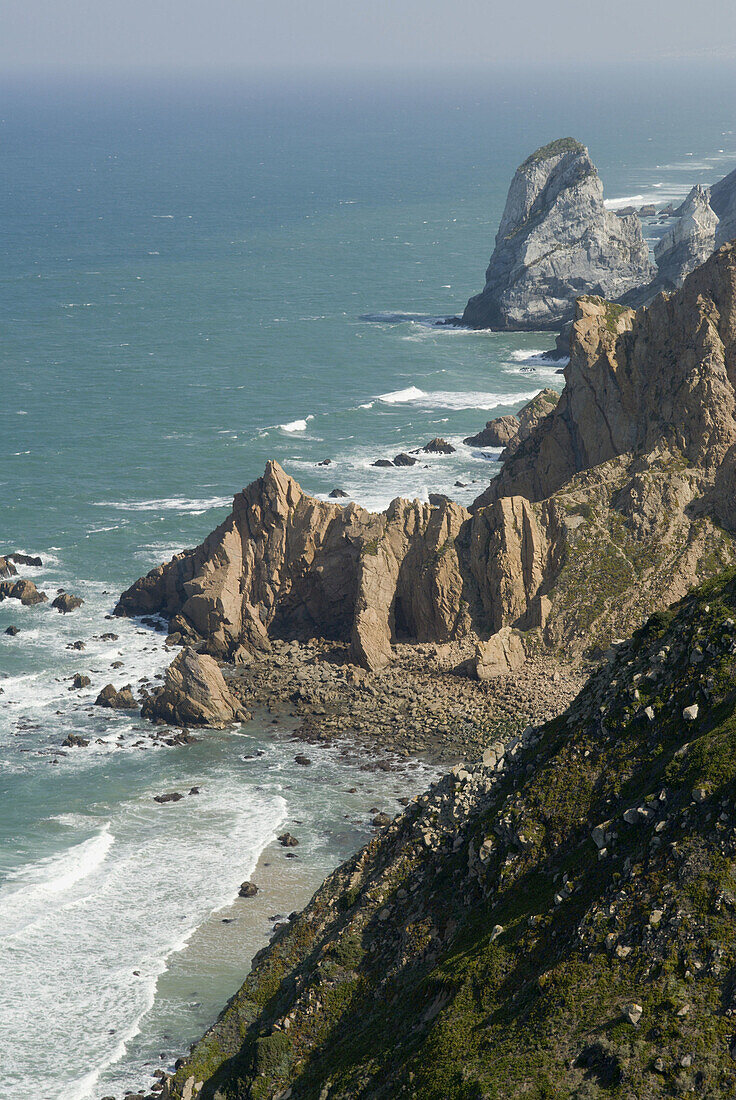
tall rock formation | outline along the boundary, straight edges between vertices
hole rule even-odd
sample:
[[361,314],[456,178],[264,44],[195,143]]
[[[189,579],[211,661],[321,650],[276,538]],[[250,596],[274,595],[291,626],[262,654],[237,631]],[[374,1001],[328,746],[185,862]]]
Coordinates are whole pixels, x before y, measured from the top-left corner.
[[620,217],[606,210],[603,201],[603,185],[585,147],[569,137],[539,148],[518,169],[511,184],[483,291],[468,301],[462,322],[472,327],[514,330],[556,328],[573,318],[575,298],[586,293],[616,299],[631,289],[650,282],[654,273],[637,214]]
[[687,275],[706,260],[714,250],[719,219],[710,205],[710,194],[707,188],[696,185],[680,208],[677,222],[660,240],[655,249],[655,256],[658,272],[653,289],[669,291],[680,287]]

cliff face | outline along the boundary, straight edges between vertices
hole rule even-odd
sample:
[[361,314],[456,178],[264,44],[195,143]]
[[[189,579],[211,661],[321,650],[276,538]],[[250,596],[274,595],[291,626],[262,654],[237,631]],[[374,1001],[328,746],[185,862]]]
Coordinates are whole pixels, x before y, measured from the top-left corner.
[[710,205],[719,218],[716,236],[716,245],[720,246],[736,237],[736,169],[710,187]]
[[652,280],[653,272],[637,214],[620,218],[606,210],[603,201],[603,186],[585,147],[569,138],[556,141],[536,151],[518,169],[511,184],[482,293],[468,300],[462,322],[473,327],[517,330],[554,328],[573,318],[575,299],[583,293],[615,298]]
[[732,871],[736,857],[736,576],[732,570],[667,613],[658,614],[615,652],[561,717],[506,744],[490,743],[481,763],[457,767],[398,816],[370,844],[330,876],[304,911],[281,927],[217,1022],[165,1086],[165,1094],[181,1100],[377,1100],[547,1096],[618,1100],[695,1095],[724,1100],[736,1091],[734,1056],[736,909]]

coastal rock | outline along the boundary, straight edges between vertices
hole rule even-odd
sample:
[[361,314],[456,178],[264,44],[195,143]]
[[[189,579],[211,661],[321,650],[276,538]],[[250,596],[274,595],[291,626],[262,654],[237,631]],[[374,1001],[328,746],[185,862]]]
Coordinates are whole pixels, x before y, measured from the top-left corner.
[[258,893],[258,887],[252,882],[246,881],[241,884],[238,892],[238,896],[244,898],[250,898],[255,897]]
[[717,248],[731,241],[736,237],[736,169],[710,187],[710,204],[711,208],[719,218],[716,234],[715,244]]
[[17,570],[12,561],[7,557],[0,556],[0,577],[7,577],[17,575]]
[[517,417],[513,415],[505,415],[486,422],[485,428],[473,436],[466,437],[463,441],[465,445],[480,447],[506,447],[517,435],[519,428],[519,422]]
[[250,717],[237,702],[228,689],[216,661],[210,656],[196,652],[192,647],[186,647],[180,652],[166,671],[163,687],[144,701],[141,712],[144,717],[163,721],[180,726],[206,726],[221,728],[234,721],[245,721]]
[[4,633],[9,636],[14,637],[20,633],[20,629],[14,625],[10,625],[5,629]]
[[329,493],[329,497],[335,499],[348,498],[348,493],[340,489],[335,488]]
[[555,407],[559,400],[559,392],[550,388],[546,388],[539,393],[517,413],[518,429],[515,435],[508,443],[500,456],[500,460],[504,461],[518,449],[519,445],[531,436],[541,422]]
[[372,467],[385,468],[389,468],[393,467],[394,463],[390,460],[384,459],[378,459],[371,463]]
[[81,736],[71,733],[62,741],[62,747],[87,747],[90,743],[88,740]]
[[655,248],[655,256],[658,272],[654,289],[672,290],[681,286],[686,276],[708,258],[714,250],[718,223],[719,219],[709,204],[709,190],[697,184],[692,190],[680,209],[678,221],[660,240]]
[[83,605],[83,599],[74,595],[67,593],[61,593],[53,600],[51,606],[60,612],[65,614],[73,611]]
[[538,149],[518,169],[511,184],[483,291],[468,301],[462,319],[469,327],[514,330],[555,328],[573,318],[575,298],[588,292],[616,298],[633,288],[649,283],[654,275],[638,215],[618,217],[604,207],[602,183],[585,147],[571,138],[563,138]]
[[293,847],[298,846],[299,842],[290,832],[284,832],[278,836],[278,840],[282,847]]
[[153,800],[160,804],[164,804],[181,801],[185,796],[179,792],[169,792],[155,796],[154,796]]
[[417,465],[417,459],[405,453],[398,453],[393,460],[393,465],[397,467],[407,467]]
[[41,567],[43,563],[41,557],[33,555],[29,555],[18,552],[14,552],[6,556],[8,559],[16,564],[34,567]]
[[33,606],[48,600],[46,593],[37,589],[35,583],[28,579],[24,578],[15,581],[0,581],[0,601],[8,598],[17,599],[25,606]]
[[430,441],[421,449],[426,453],[451,454],[456,452],[456,448],[446,441],[445,438],[437,437]]
[[73,677],[72,684],[72,689],[81,689],[91,685],[90,676],[79,673]]
[[132,694],[131,686],[127,685],[118,690],[111,684],[107,684],[100,692],[95,701],[95,705],[111,709],[137,709],[138,704]]

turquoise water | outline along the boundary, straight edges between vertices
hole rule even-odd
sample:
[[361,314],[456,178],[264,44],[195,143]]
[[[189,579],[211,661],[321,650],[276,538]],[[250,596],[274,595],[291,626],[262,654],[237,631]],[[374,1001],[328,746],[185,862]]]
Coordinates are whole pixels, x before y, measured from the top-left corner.
[[[86,598],[84,608],[69,616],[8,601],[0,605],[0,631],[13,622],[22,629],[15,639],[0,633],[0,937],[0,1039],[4,1079],[14,1100],[96,1097],[143,1079],[154,1058],[177,1056],[238,982],[232,968],[211,965],[197,1002],[161,978],[188,934],[231,897],[281,823],[303,820],[305,858],[319,876],[366,836],[371,804],[417,789],[427,778],[415,770],[366,785],[357,765],[318,753],[311,771],[293,768],[293,744],[263,724],[208,736],[195,746],[160,749],[134,747],[150,730],[131,718],[92,710],[100,686],[159,675],[166,662],[160,635],[140,624],[105,620],[120,589],[174,551],[196,543],[227,514],[230,498],[274,456],[313,493],[340,487],[368,507],[382,507],[394,496],[443,491],[470,501],[495,471],[495,454],[463,448],[461,438],[562,378],[537,355],[551,343],[545,334],[505,335],[433,328],[428,319],[458,312],[481,282],[512,170],[535,146],[568,132],[588,144],[612,203],[669,201],[730,171],[736,161],[734,78],[724,69],[668,67],[642,74],[546,72],[314,86],[182,83],[0,88],[2,309],[0,433],[1,548],[39,553],[45,566],[21,570],[52,594],[62,585]],[[459,447],[454,456],[432,456],[410,471],[372,469],[370,462],[420,445],[438,434]],[[154,793],[201,783],[201,799],[158,808]],[[103,742],[61,756],[56,750],[69,731]],[[78,670],[92,676],[89,690],[69,692],[69,678]],[[349,775],[364,782],[347,809],[343,804]],[[256,746],[266,754],[245,765],[242,757]]]

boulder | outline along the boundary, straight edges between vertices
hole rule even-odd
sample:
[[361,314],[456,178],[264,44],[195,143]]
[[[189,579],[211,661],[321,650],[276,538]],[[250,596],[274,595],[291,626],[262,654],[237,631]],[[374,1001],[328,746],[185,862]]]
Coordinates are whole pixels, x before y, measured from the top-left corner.
[[471,327],[510,330],[553,329],[573,318],[576,298],[587,292],[617,298],[630,290],[649,283],[654,275],[637,213],[620,218],[606,209],[603,199],[603,186],[586,148],[571,138],[563,138],[538,149],[519,167],[512,181],[482,292],[469,300],[463,314],[463,323]]
[[384,459],[378,459],[371,463],[372,467],[386,468],[393,467],[394,463],[390,460]]
[[181,801],[185,796],[179,792],[169,792],[155,796],[154,796],[153,800],[159,804],[163,804]]
[[476,677],[480,680],[489,680],[501,675],[514,671],[522,665],[526,659],[524,644],[520,635],[510,627],[503,627],[488,640],[477,644],[474,662],[474,670]]
[[246,881],[241,884],[238,892],[238,896],[244,898],[250,898],[255,897],[258,893],[258,887],[252,882]]
[[334,488],[329,494],[329,497],[335,499],[348,498],[348,494],[344,491],[338,488]]
[[81,689],[90,686],[91,682],[90,677],[81,673],[77,673],[73,678],[72,683],[72,688],[77,689]]
[[141,712],[144,717],[163,721],[180,726],[206,726],[221,728],[234,721],[246,721],[250,717],[229,691],[216,661],[210,656],[199,653],[191,647],[184,647],[167,669],[163,687],[144,701]]
[[282,847],[293,847],[298,846],[299,842],[293,835],[288,832],[284,832],[278,836],[278,840]]
[[10,625],[5,629],[4,633],[9,636],[13,637],[17,636],[20,632],[19,628],[14,625]]
[[111,709],[136,709],[138,705],[132,694],[131,686],[127,685],[118,690],[111,684],[107,684],[100,692],[95,701],[95,705]]
[[393,465],[399,467],[408,467],[417,464],[417,459],[405,453],[398,453],[393,460]]
[[52,602],[51,606],[60,612],[65,614],[71,612],[83,605],[84,601],[80,597],[67,593],[60,593]]
[[456,448],[446,441],[445,438],[437,437],[427,443],[422,449],[424,453],[450,454],[455,453]]
[[45,592],[39,591],[31,580],[24,578],[14,581],[0,581],[0,601],[8,598],[17,599],[25,606],[32,606],[47,601],[48,597]]

